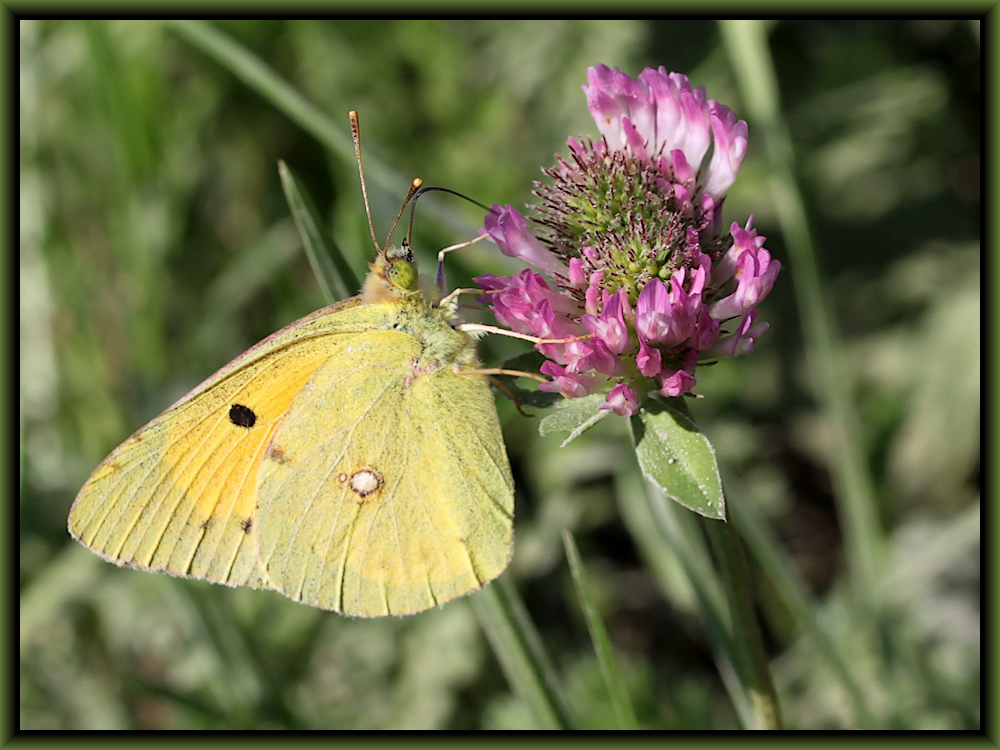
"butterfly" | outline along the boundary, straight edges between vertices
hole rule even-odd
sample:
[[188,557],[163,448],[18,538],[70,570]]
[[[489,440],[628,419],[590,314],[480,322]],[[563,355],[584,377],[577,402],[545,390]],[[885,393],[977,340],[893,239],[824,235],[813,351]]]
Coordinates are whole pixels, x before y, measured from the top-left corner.
[[[68,520],[70,535],[100,556],[121,566],[226,584],[275,590],[296,601],[353,616],[403,615],[420,612],[478,589],[502,573],[511,558],[513,538],[513,482],[494,401],[470,335],[457,327],[453,306],[433,302],[418,289],[418,275],[408,241],[396,248],[375,244],[378,250],[360,294],[300,318],[239,356],[131,436],[99,465],[76,496]],[[360,167],[356,115],[351,116]]]

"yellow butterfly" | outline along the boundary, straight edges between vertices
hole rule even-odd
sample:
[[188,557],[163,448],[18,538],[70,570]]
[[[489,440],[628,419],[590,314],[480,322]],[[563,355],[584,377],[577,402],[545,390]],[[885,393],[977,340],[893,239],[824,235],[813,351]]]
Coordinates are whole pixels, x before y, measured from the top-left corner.
[[512,552],[513,483],[492,393],[477,361],[473,339],[457,327],[447,305],[434,304],[418,290],[414,260],[406,243],[400,248],[379,248],[360,295],[319,310],[285,327],[238,357],[128,439],[101,463],[77,495],[68,519],[72,537],[116,565],[227,584],[274,589],[296,601],[360,617],[417,613],[480,588],[504,571]]

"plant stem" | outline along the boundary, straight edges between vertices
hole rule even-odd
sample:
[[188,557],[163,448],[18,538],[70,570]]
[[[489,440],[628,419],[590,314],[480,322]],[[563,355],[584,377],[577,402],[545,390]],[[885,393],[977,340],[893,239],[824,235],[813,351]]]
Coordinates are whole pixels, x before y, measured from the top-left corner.
[[630,730],[639,729],[629,694],[621,678],[607,631],[595,604],[590,588],[587,582],[582,560],[571,532],[567,529],[563,529],[562,534],[568,562],[594,649],[618,723],[617,728]]
[[867,694],[861,687],[861,680],[854,675],[856,667],[843,649],[821,626],[816,615],[820,606],[812,600],[793,565],[751,505],[737,503],[729,503],[729,522],[734,525],[757,564],[805,636],[812,639],[819,655],[828,664],[852,703],[858,728],[865,729],[877,728],[870,711]]
[[570,729],[571,725],[568,712],[563,702],[554,670],[546,654],[537,630],[531,621],[515,588],[505,576],[484,587],[468,600],[491,645],[511,688],[533,713],[541,729]]
[[796,168],[791,138],[781,110],[776,71],[768,48],[766,25],[760,21],[720,21],[720,29],[751,124],[761,132],[780,224],[788,249],[809,366],[818,395],[830,425],[833,447],[829,455],[830,470],[836,487],[838,512],[841,518],[852,579],[852,592],[862,611],[862,619],[874,622],[878,607],[876,585],[882,542],[873,483],[865,462],[857,414],[850,391],[850,380],[843,371],[843,357],[825,292],[803,198],[796,181]]
[[758,729],[782,729],[780,710],[751,596],[752,584],[747,557],[737,533],[730,523],[703,518],[707,533],[719,562],[731,614],[731,635],[739,662],[737,666],[741,673],[742,681],[749,694],[754,713],[758,722]]

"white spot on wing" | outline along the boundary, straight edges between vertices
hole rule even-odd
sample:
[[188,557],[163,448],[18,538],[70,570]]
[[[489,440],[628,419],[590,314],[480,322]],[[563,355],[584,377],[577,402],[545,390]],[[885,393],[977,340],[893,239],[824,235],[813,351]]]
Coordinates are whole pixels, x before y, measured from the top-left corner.
[[363,498],[373,493],[380,487],[382,480],[378,473],[365,469],[355,472],[350,479],[350,487],[357,495]]

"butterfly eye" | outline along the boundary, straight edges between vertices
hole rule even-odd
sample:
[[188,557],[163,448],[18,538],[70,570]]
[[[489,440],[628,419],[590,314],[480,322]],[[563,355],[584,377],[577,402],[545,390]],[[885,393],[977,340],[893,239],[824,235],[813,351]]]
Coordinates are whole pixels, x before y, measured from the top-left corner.
[[411,292],[417,288],[418,275],[416,267],[414,264],[406,260],[397,260],[390,268],[388,274],[388,280],[395,286]]

